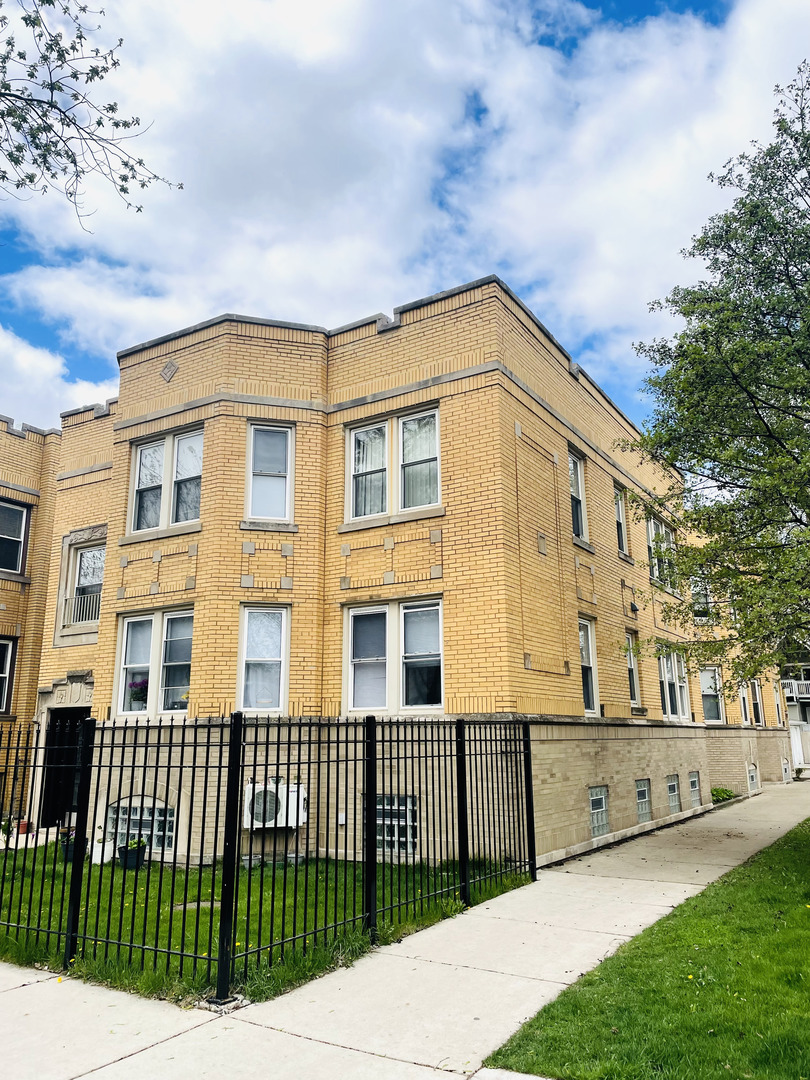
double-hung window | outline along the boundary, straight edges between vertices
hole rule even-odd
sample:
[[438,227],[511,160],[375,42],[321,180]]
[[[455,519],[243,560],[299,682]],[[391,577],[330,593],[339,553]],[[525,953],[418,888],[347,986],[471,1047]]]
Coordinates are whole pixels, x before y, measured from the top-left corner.
[[442,646],[441,601],[392,603],[381,606],[351,609],[348,613],[348,701],[350,710],[380,710],[394,712],[400,709],[436,709],[442,706]]
[[692,808],[702,806],[702,798],[700,788],[700,777],[698,771],[693,771],[689,773],[690,794],[690,801]]
[[72,588],[65,598],[62,625],[71,626],[77,624],[98,622],[105,563],[106,546],[93,546],[74,550],[75,561],[72,567]]
[[409,414],[350,429],[347,436],[348,484],[349,517],[355,519],[405,512],[438,505],[440,497],[439,436],[438,413],[436,409],[418,414]]
[[712,604],[710,591],[707,581],[700,575],[691,580],[690,587],[693,617],[696,624],[706,624],[712,620]]
[[624,554],[629,555],[626,515],[626,494],[623,488],[614,487],[614,500],[618,550]]
[[0,570],[12,573],[23,573],[23,552],[27,511],[25,507],[0,499]]
[[572,517],[572,527],[573,535],[583,540],[587,540],[587,526],[584,491],[584,468],[582,459],[576,454],[569,452],[568,459]]
[[190,682],[193,615],[190,611],[153,613],[124,619],[123,626],[121,662],[119,670],[119,711],[123,713],[144,713],[148,715],[171,712],[187,712]]
[[753,679],[750,684],[753,721],[756,726],[764,726],[764,714],[762,700],[760,683],[758,679]]
[[578,624],[579,630],[579,643],[581,662],[581,674],[584,709],[585,714],[595,715],[598,711],[596,701],[597,686],[595,662],[594,631],[594,623],[587,619],[580,619]]
[[638,664],[636,652],[637,644],[637,638],[635,633],[628,632],[626,635],[626,644],[629,691],[631,705],[638,706],[640,703],[640,697],[638,671]]
[[702,703],[704,718],[707,723],[721,723],[725,722],[723,699],[720,691],[721,681],[719,669],[715,667],[702,668],[699,674],[700,680]]
[[751,713],[747,685],[745,682],[741,682],[738,687],[741,718],[743,725],[750,725],[751,721]]
[[670,587],[674,578],[674,571],[672,557],[675,545],[674,534],[670,527],[656,517],[650,517],[647,521],[649,570],[651,579],[656,582]]
[[139,445],[136,452],[132,528],[133,532],[164,527],[199,520],[203,445],[203,435],[201,431],[191,433],[170,435],[160,440]]
[[665,720],[685,721],[690,719],[688,688],[685,664],[682,655],[673,649],[660,654],[658,658],[659,670],[659,680],[662,712]]
[[289,521],[291,517],[291,464],[293,456],[293,428],[285,426],[256,425],[250,428],[250,487],[248,501],[248,515],[250,519],[281,521]]
[[773,680],[773,687],[775,711],[778,726],[784,726],[780,690],[780,684],[778,680]]
[[243,607],[242,654],[240,680],[242,709],[268,713],[279,713],[286,704],[288,637],[288,609],[280,607]]
[[11,692],[14,646],[14,639],[0,638],[0,714],[6,714],[10,712],[11,702]]

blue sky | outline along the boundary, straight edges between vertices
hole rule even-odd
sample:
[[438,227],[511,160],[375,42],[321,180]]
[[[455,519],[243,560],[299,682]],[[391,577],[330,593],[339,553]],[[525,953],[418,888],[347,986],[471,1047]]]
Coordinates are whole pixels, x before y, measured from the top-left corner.
[[135,145],[153,169],[185,184],[183,192],[154,188],[143,194],[144,213],[130,213],[97,181],[87,184],[87,232],[56,194],[0,201],[0,413],[41,426],[57,423],[59,411],[116,394],[116,350],[227,311],[334,326],[494,272],[502,276],[631,417],[639,421],[647,407],[637,391],[645,370],[631,343],[674,330],[664,315],[650,315],[647,303],[700,273],[678,255],[709,214],[723,208],[729,197],[707,183],[706,175],[755,138],[768,139],[775,83],[790,80],[810,39],[810,7],[805,0],[672,0],[668,4],[635,0],[406,0],[394,6],[368,0],[238,0],[201,18],[196,0],[128,0],[107,12],[106,34],[126,41],[106,94],[153,123]]

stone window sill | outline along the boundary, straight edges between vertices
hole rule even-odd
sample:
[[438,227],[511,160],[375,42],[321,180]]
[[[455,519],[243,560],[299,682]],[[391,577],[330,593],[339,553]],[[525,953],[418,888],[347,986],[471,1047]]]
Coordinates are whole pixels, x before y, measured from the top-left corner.
[[346,533],[395,524],[445,516],[447,510],[442,506],[417,508],[390,515],[375,515],[371,517],[350,521],[338,526],[337,533]]
[[592,554],[596,553],[595,547],[587,541],[573,534],[572,538],[574,545]]
[[126,546],[139,543],[172,538],[203,531],[200,520],[171,526],[165,529],[154,529],[144,530],[119,538],[118,546]]
[[252,519],[248,519],[240,522],[240,530],[247,531],[258,531],[288,533],[297,533],[299,529],[298,525],[289,522],[271,521]]

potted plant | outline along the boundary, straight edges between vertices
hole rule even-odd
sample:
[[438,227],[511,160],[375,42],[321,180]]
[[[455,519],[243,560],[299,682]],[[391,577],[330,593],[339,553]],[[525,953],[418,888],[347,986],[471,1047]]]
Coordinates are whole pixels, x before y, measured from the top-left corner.
[[146,840],[141,836],[129,841],[127,845],[118,846],[118,853],[120,865],[124,869],[138,869],[144,864],[146,849]]
[[95,841],[91,849],[91,862],[95,864],[104,864],[109,862],[114,858],[116,851],[116,843],[114,839],[108,839],[105,835],[103,827],[99,825],[96,830],[97,834]]
[[[75,838],[75,828],[61,829],[60,839],[63,855],[63,859],[65,863],[71,863],[73,858]],[[85,855],[87,846],[87,840],[85,837]]]

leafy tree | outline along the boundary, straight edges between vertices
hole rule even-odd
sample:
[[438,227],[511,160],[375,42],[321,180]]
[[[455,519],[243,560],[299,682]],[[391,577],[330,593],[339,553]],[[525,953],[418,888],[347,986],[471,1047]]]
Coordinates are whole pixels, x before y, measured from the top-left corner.
[[139,133],[140,118],[119,116],[116,102],[99,103],[91,97],[94,87],[119,65],[120,38],[112,47],[98,47],[90,43],[101,27],[94,21],[103,11],[92,11],[78,0],[16,0],[9,11],[8,0],[0,0],[0,190],[20,196],[55,188],[65,196],[80,215],[83,182],[88,174],[97,173],[112,184],[128,207],[134,190],[148,187],[154,181],[166,182],[127,149],[127,141]]
[[[673,338],[636,346],[654,365],[646,386],[656,405],[642,437],[643,453],[665,467],[678,469],[659,506],[675,514],[682,536],[693,538],[678,544],[673,561],[675,591],[668,603],[668,614],[703,639],[689,649],[697,662],[725,659],[737,680],[810,649],[810,99],[810,67],[805,60],[786,89],[778,87],[773,139],[768,145],[755,144],[709,179],[736,193],[730,210],[711,217],[684,255],[704,261],[707,275],[692,286],[675,288],[663,303],[657,303],[681,319],[683,327]],[[695,622],[692,598],[709,589],[712,618]]]

